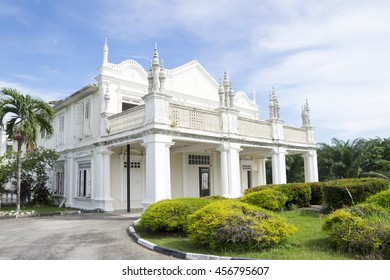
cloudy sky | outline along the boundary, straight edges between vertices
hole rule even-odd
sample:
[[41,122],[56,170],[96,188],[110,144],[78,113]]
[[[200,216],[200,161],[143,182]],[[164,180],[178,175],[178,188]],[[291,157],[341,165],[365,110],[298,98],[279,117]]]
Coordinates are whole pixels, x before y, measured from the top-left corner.
[[74,0],[60,1],[38,0],[0,0],[0,87],[13,87],[25,93],[41,97],[46,100],[64,98],[86,85],[94,82],[101,60],[104,38],[108,39],[110,52],[108,61],[115,63],[128,59],[135,59],[147,69],[156,42],[165,67],[171,69],[195,59],[199,61],[217,81],[222,77],[224,69],[228,71],[235,90],[242,90],[248,93],[255,89],[262,119],[268,118],[268,97],[274,86],[281,106],[281,116],[287,125],[300,126],[301,108],[307,98],[310,105],[312,122],[316,129],[317,142],[328,142],[334,137],[342,139],[390,137],[390,1],[382,0],[367,1],[363,0],[314,1],[304,0],[140,0]]

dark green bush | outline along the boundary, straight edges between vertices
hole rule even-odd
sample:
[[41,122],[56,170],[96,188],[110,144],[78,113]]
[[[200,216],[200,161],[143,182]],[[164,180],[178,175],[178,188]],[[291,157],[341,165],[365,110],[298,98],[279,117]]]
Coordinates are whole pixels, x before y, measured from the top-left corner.
[[188,216],[196,211],[201,208],[214,201],[212,199],[192,198],[177,198],[179,199],[166,200],[160,201],[149,206],[141,217],[141,225],[155,232],[171,232],[186,233],[188,225]]
[[273,211],[282,209],[284,206],[287,200],[287,196],[286,196],[282,193],[281,192],[271,188],[267,188],[269,189],[264,189],[257,192],[248,193],[241,198],[241,201],[247,203]]
[[313,205],[321,205],[325,204],[324,190],[324,182],[313,182],[311,183],[307,183],[310,185],[311,191],[311,199],[310,204]]
[[324,221],[323,228],[330,236],[334,241],[339,249],[356,254],[365,259],[390,259],[390,215],[388,211],[378,206],[366,204],[362,204],[348,209],[340,209],[329,215]]
[[328,206],[333,209],[337,209],[350,206],[356,204],[360,203],[364,201],[370,196],[389,188],[389,181],[384,179],[376,178],[361,178],[357,179],[343,179],[330,181],[325,184],[324,189],[325,201]]
[[206,206],[189,216],[189,235],[191,240],[207,246],[212,249],[231,250],[244,250],[263,249],[278,244],[283,241],[293,233],[296,229],[293,225],[289,225],[284,219],[272,212],[249,204],[234,200],[227,200],[225,201],[218,201]]
[[261,191],[261,190],[271,188],[281,192],[287,197],[287,203],[286,201],[287,207],[290,203],[296,205],[299,207],[305,207],[310,205],[311,195],[311,189],[309,183],[291,183],[287,184],[273,185],[259,186],[254,188],[246,189],[245,194]]
[[374,195],[369,197],[366,201],[368,203],[376,204],[385,208],[390,208],[390,190],[386,190],[378,193]]

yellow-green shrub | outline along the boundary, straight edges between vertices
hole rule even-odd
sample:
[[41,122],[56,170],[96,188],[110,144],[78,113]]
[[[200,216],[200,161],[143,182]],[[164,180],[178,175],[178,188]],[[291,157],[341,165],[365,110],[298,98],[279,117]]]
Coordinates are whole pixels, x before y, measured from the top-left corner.
[[212,199],[192,198],[180,198],[176,199],[168,200],[163,200],[153,204],[149,206],[141,217],[140,224],[154,232],[179,232],[184,233],[187,231],[188,221],[188,216],[196,211],[214,201]]
[[378,193],[374,195],[369,197],[366,201],[368,203],[376,204],[385,208],[390,208],[390,190],[386,190]]
[[263,249],[279,243],[283,241],[293,233],[296,229],[293,225],[289,225],[283,218],[274,213],[261,208],[238,201],[230,200],[218,201],[206,206],[189,216],[189,224],[188,231],[191,240],[207,246],[212,249],[229,249],[240,250]]
[[325,230],[335,242],[338,248],[358,255],[362,258],[369,259],[390,259],[390,218],[389,211],[376,205],[363,204],[347,209],[341,209],[334,212],[327,217],[323,225],[323,230]]
[[282,193],[281,192],[274,189],[268,188],[269,189],[264,189],[257,192],[254,192],[246,194],[241,198],[241,201],[247,203],[273,211],[277,210],[282,209],[287,201],[287,196],[286,196]]
[[289,183],[287,184],[269,185],[263,186],[259,186],[254,188],[246,189],[244,193],[247,194],[260,191],[271,188],[280,192],[287,196],[287,204],[291,204],[295,205],[299,207],[305,207],[310,205],[311,197],[311,189],[309,183]]

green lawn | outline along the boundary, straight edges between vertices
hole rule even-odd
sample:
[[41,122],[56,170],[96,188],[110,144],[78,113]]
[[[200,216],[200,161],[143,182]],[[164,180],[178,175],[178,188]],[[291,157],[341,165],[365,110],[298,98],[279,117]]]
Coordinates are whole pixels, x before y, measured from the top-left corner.
[[191,242],[187,238],[172,234],[158,234],[152,233],[146,230],[139,225],[135,227],[136,230],[141,237],[160,246],[187,252],[227,256],[249,258],[284,260],[343,260],[354,259],[354,256],[339,252],[335,249],[329,237],[322,231],[321,227],[325,215],[312,210],[298,209],[298,210],[282,212],[280,215],[286,218],[288,222],[295,225],[299,230],[283,244],[261,252],[247,252],[241,253],[213,251],[205,247],[200,246]]

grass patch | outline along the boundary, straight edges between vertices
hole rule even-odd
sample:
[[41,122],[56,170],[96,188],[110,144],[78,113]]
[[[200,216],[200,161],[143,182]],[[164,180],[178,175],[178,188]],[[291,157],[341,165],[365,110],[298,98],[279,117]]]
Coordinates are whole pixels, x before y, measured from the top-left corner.
[[213,251],[206,247],[201,246],[192,242],[186,237],[181,236],[177,234],[166,234],[150,232],[139,225],[134,226],[136,230],[141,237],[160,246],[187,252],[247,258],[283,260],[348,260],[356,258],[352,255],[337,251],[334,246],[331,239],[327,235],[321,228],[325,215],[315,211],[302,209],[298,209],[291,211],[281,212],[280,215],[286,218],[288,222],[295,225],[299,230],[283,244],[260,252],[250,252],[238,253],[230,251]]

